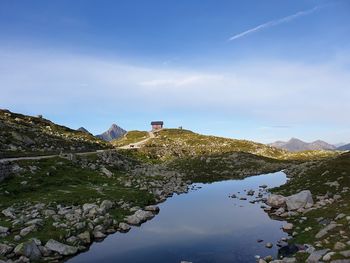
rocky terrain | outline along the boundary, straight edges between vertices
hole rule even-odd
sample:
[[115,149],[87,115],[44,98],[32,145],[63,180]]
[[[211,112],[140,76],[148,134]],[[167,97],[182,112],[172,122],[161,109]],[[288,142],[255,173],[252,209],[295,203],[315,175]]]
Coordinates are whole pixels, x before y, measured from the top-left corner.
[[105,142],[91,135],[62,126],[56,124],[50,121],[45,119],[41,116],[36,117],[19,114],[4,110],[0,110],[0,158],[9,157],[52,154],[54,153],[67,152],[79,152],[94,151],[100,149],[107,149],[112,147]]
[[309,143],[303,141],[296,138],[291,138],[290,140],[286,142],[282,141],[277,141],[273,143],[269,144],[270,146],[294,152],[302,151],[317,150],[335,150],[338,148],[337,147],[326,142],[319,140]]
[[116,124],[112,124],[112,125],[108,130],[103,133],[99,135],[96,135],[96,137],[101,139],[102,140],[110,142],[111,141],[115,139],[117,139],[121,137],[128,132],[126,131],[117,125]]
[[275,262],[327,262],[340,263],[350,262],[350,209],[349,205],[350,195],[350,153],[345,153],[332,159],[318,161],[314,161],[292,166],[285,171],[290,178],[287,184],[273,190],[274,194],[270,195],[266,202],[268,206],[264,209],[273,216],[281,217],[289,222],[284,229],[289,232],[292,238],[282,251],[284,255],[293,255],[293,259],[287,259],[284,261],[272,261]]

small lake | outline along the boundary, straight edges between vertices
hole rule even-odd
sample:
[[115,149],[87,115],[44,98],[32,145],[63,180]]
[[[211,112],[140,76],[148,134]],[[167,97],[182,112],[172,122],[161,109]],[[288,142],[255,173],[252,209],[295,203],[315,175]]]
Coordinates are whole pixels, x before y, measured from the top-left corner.
[[[243,180],[232,180],[217,182],[209,184],[194,184],[201,189],[189,191],[187,194],[175,195],[160,205],[160,213],[153,219],[143,224],[139,227],[134,227],[127,233],[117,233],[109,236],[102,242],[93,244],[87,252],[80,254],[67,262],[74,263],[101,262],[106,263],[118,262],[129,263],[149,262],[156,263],[178,263],[182,261],[192,261],[193,263],[220,262],[250,263],[255,261],[255,255],[265,256],[269,255],[276,256],[278,248],[275,246],[276,242],[287,235],[280,229],[284,222],[271,219],[260,207],[262,203],[251,204],[248,200],[255,200],[255,197],[247,196],[244,190],[252,189],[258,192],[259,186],[264,184],[270,187],[282,185],[287,181],[286,175],[282,172],[249,177]],[[245,201],[228,197],[234,193],[239,197],[247,197]],[[274,244],[273,248],[269,249],[265,247],[266,241]],[[258,243],[258,238],[265,241]]]

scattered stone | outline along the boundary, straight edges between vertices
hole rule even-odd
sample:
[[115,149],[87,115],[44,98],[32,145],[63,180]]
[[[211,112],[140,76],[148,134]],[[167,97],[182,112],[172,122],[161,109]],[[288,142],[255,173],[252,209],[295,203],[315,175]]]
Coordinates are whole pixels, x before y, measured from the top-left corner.
[[87,231],[86,231],[82,233],[77,236],[84,244],[90,244],[91,242],[91,237],[89,232]]
[[59,242],[52,239],[51,239],[46,243],[45,247],[49,250],[56,252],[62,255],[73,255],[77,253],[78,249],[75,247],[64,244]]
[[323,237],[329,233],[327,232],[337,227],[337,224],[333,222],[331,222],[331,223],[322,229],[317,233],[315,237],[318,239],[322,238]]
[[265,244],[265,247],[268,248],[272,248],[273,246],[273,244],[269,242]]
[[20,231],[20,236],[21,236],[23,237],[36,230],[36,226],[35,225],[31,225],[25,228]]
[[283,225],[282,229],[285,231],[291,231],[293,228],[294,227],[292,223],[288,223],[284,225]]
[[152,212],[148,211],[139,210],[134,213],[136,214],[127,217],[127,223],[131,225],[139,225],[144,222],[154,217],[154,214]]
[[119,227],[119,228],[122,232],[126,232],[130,230],[131,228],[128,224],[124,223],[120,223],[118,227]]
[[33,261],[38,261],[42,256],[42,255],[37,245],[34,240],[31,240],[23,243],[21,243],[15,247],[14,252],[17,255],[24,256],[28,258]]
[[346,248],[346,245],[344,243],[340,242],[336,242],[334,246],[334,250],[341,250]]
[[309,263],[318,263],[323,256],[324,255],[330,250],[328,249],[325,249],[321,250],[317,250],[311,253],[309,257],[308,257],[306,262]]
[[0,256],[4,256],[9,253],[12,252],[13,249],[14,248],[6,244],[1,244],[0,242]]

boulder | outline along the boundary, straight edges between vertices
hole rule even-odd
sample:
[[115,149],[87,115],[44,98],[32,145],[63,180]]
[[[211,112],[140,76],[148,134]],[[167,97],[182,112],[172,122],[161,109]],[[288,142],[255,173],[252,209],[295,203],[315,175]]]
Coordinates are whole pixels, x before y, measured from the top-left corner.
[[113,207],[113,202],[109,200],[105,200],[101,203],[100,208],[103,212],[105,212],[109,210]]
[[149,205],[151,206],[147,206],[143,209],[146,211],[155,212],[153,213],[158,213],[160,209],[158,208],[160,207],[153,205]]
[[307,258],[306,262],[309,263],[318,263],[323,256],[330,250],[328,249],[324,249],[322,250],[317,250],[311,253],[309,257]]
[[282,229],[285,231],[291,231],[293,228],[294,227],[292,223],[288,223],[284,225],[283,225]]
[[9,230],[9,228],[7,227],[0,226],[0,235],[4,235],[8,234]]
[[148,211],[139,210],[135,212],[134,215],[128,216],[127,219],[127,223],[131,225],[139,225],[144,222],[154,217],[154,214],[152,212]]
[[0,244],[0,256],[4,256],[9,253],[12,252],[13,248],[10,246],[6,244]]
[[121,232],[126,232],[130,230],[131,228],[128,224],[124,223],[120,223],[119,226],[118,226]]
[[90,244],[91,242],[91,237],[89,232],[87,231],[84,232],[78,235],[78,238],[85,244]]
[[50,239],[46,244],[45,246],[48,250],[56,252],[62,255],[73,255],[77,253],[78,252],[78,248],[64,244],[52,239]]
[[309,190],[305,190],[296,194],[289,196],[285,198],[286,205],[288,210],[297,210],[301,208],[310,208],[314,204],[311,192]]
[[16,255],[24,256],[28,258],[32,261],[38,261],[42,256],[42,255],[35,241],[33,240],[28,241],[23,243],[21,243],[15,247],[14,251]]
[[35,225],[31,225],[25,228],[20,231],[20,236],[22,236],[22,237],[27,235],[32,232],[36,230],[36,226]]
[[266,203],[270,206],[274,208],[278,208],[283,207],[285,206],[286,200],[284,196],[280,195],[270,194],[272,195],[269,195]]

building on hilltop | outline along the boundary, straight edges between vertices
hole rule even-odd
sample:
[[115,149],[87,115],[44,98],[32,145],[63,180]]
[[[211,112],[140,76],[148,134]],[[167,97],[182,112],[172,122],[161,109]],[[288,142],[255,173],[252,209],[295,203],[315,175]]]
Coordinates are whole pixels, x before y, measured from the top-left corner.
[[153,121],[151,122],[152,130],[153,131],[162,129],[164,124],[163,121]]

